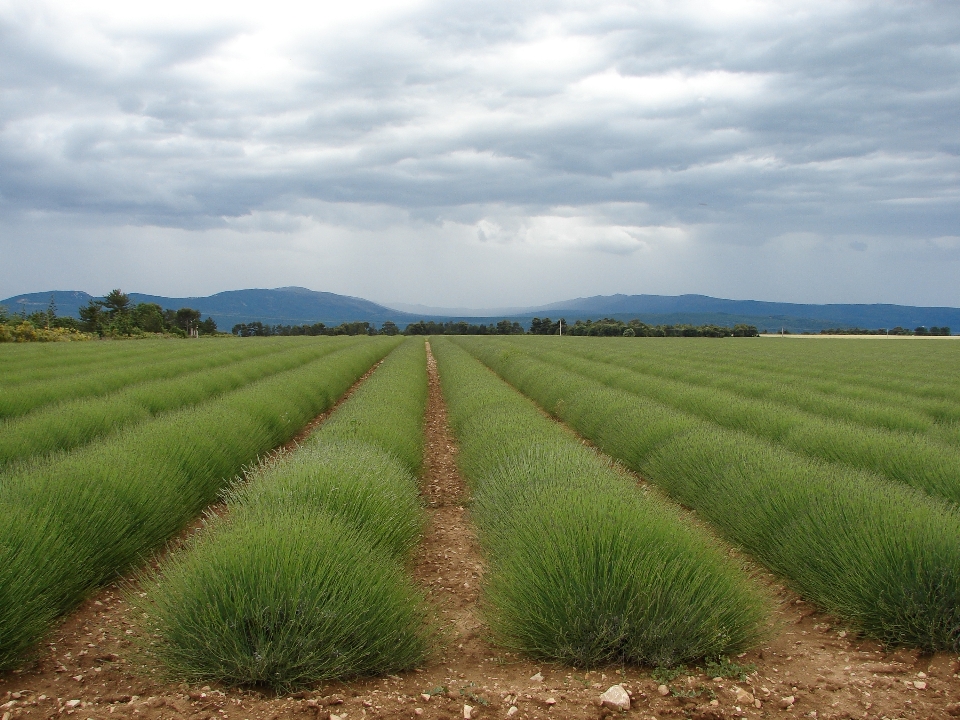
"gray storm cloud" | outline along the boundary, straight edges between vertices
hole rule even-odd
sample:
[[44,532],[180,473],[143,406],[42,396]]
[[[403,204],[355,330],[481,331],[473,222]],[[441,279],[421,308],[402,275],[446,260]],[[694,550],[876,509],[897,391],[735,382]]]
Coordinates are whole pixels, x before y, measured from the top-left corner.
[[426,3],[329,24],[229,13],[159,23],[52,4],[0,3],[0,247],[7,258],[0,280],[6,294],[67,287],[99,292],[117,285],[148,292],[204,294],[239,287],[299,284],[386,301],[484,305],[527,304],[586,294],[692,292],[776,300],[960,304],[960,227],[960,13],[949,3],[591,4],[545,3]]

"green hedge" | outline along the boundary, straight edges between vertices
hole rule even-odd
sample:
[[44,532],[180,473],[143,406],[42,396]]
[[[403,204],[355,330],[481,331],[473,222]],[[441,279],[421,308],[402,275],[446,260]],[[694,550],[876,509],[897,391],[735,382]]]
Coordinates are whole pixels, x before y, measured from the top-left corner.
[[144,381],[104,395],[51,404],[24,415],[0,423],[0,466],[22,461],[32,456],[78,447],[116,431],[122,427],[145,421],[156,415],[199,404],[218,395],[235,390],[263,378],[304,365],[345,347],[350,343],[319,341],[306,346],[299,343],[288,348],[274,347],[273,352],[246,358],[235,351],[205,357],[208,366],[188,372],[189,367],[196,364],[196,358],[189,364],[180,360],[183,373],[171,378]]
[[290,439],[305,423],[331,405],[363,372],[398,344],[393,339],[377,339],[358,343],[297,369],[281,373],[197,407],[173,413],[122,431],[109,439],[49,462],[37,464],[0,478],[0,514],[8,520],[0,524],[0,669],[15,666],[40,640],[56,617],[74,607],[91,589],[115,577],[162,544],[214,499],[222,488],[259,455]]
[[878,473],[936,496],[960,503],[960,450],[915,433],[867,427],[852,422],[823,417],[770,401],[744,397],[731,392],[652,376],[540,346],[514,345],[540,360],[590,378],[616,390],[649,399],[722,427],[752,435],[803,455]]
[[800,456],[742,433],[721,429],[654,401],[615,390],[599,382],[535,359],[514,346],[465,339],[460,342],[507,381],[602,448],[701,514],[733,540],[781,575],[801,594],[885,643],[910,645],[933,651],[959,648],[960,635],[960,516],[952,505],[878,476]]
[[423,519],[415,477],[423,454],[423,424],[427,393],[424,342],[411,339],[401,346],[295,453],[263,469],[247,484],[234,488],[228,496],[228,515],[199,536],[186,551],[173,555],[154,576],[145,577],[146,598],[133,598],[148,617],[147,634],[156,643],[149,648],[173,677],[199,682],[217,681],[232,685],[267,685],[282,691],[326,679],[393,672],[412,667],[423,660],[432,637],[425,600],[404,572],[404,564],[420,536]]
[[618,662],[664,665],[740,651],[758,640],[766,610],[764,596],[750,580],[706,535],[684,522],[674,509],[638,490],[624,474],[542,415],[533,406],[450,341],[437,338],[434,347],[452,427],[460,442],[460,467],[474,488],[473,513],[489,566],[485,579],[485,609],[492,629],[502,644],[540,658],[586,667]]
[[[243,343],[228,339],[216,338],[194,342],[179,343],[168,340],[112,341],[81,343],[60,343],[47,346],[65,351],[48,359],[58,361],[48,368],[28,367],[17,371],[13,368],[0,366],[0,373],[6,386],[0,394],[0,418],[15,418],[50,404],[104,395],[138,383],[173,378],[192,372],[227,365],[248,358],[261,357],[308,345],[304,342],[283,341]],[[83,357],[67,351],[79,346],[96,348],[100,351]],[[0,356],[10,347],[0,348]]]

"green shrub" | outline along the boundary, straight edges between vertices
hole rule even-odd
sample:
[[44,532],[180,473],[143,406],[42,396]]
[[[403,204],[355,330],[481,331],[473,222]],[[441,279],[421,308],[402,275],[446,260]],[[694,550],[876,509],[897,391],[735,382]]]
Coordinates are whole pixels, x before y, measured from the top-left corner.
[[423,629],[426,618],[423,601],[396,563],[376,550],[337,517],[323,512],[288,513],[266,514],[252,522],[239,522],[209,534],[188,552],[179,553],[166,563],[161,576],[145,586],[150,602],[139,605],[149,616],[147,629],[162,639],[152,650],[178,677],[191,682],[221,682],[231,685],[266,685],[281,691],[326,679],[405,670],[421,662],[427,646]]
[[[187,344],[148,340],[141,343],[124,343],[102,342],[82,344],[80,348],[98,350],[91,353],[72,352],[76,345],[50,347],[52,352],[47,358],[55,361],[49,366],[35,360],[30,366],[21,369],[3,367],[3,379],[11,384],[9,391],[0,395],[0,417],[9,418],[23,415],[47,404],[103,395],[135,384],[174,378],[193,372],[226,366],[244,360],[292,351],[304,353],[315,352],[315,358],[349,345],[350,340],[301,341],[284,339],[252,343],[246,346],[238,342],[205,341]],[[101,347],[113,352],[104,353]]]
[[217,493],[246,465],[265,452],[290,439],[306,422],[331,405],[363,372],[397,344],[395,340],[372,339],[346,347],[339,352],[225,395],[213,401],[126,429],[111,438],[50,461],[31,463],[0,478],[0,508],[7,517],[27,517],[29,525],[0,523],[0,653],[0,669],[15,666],[41,638],[50,620],[74,607],[92,588],[113,578],[159,546],[217,497]]
[[673,663],[742,650],[759,639],[766,608],[763,593],[703,533],[683,522],[675,510],[640,493],[629,479],[561,429],[449,341],[437,339],[434,348],[453,429],[460,442],[460,464],[474,491],[472,510],[489,564],[485,577],[485,613],[500,643],[537,657],[586,667],[614,662],[659,664]]
[[287,513],[317,512],[335,516],[364,538],[373,547],[403,560],[418,541],[422,530],[422,513],[415,477],[387,451],[376,445],[325,438],[323,442],[313,442],[299,450],[283,462],[268,468],[253,481],[227,498],[232,511],[255,524],[257,518]]
[[185,371],[175,377],[140,382],[98,397],[88,397],[37,408],[25,415],[8,419],[0,425],[0,466],[36,455],[75,448],[116,431],[122,427],[145,421],[155,415],[199,404],[217,395],[234,390],[266,377],[304,365],[343,347],[341,343],[315,343],[311,346],[296,346],[266,355],[259,354],[246,358],[235,351],[207,356],[203,368],[187,371],[193,364],[182,363]]
[[492,341],[456,340],[481,357],[487,365],[602,448],[698,512],[731,539],[788,580],[795,590],[884,643],[913,645],[931,651],[959,649],[960,639],[960,516],[952,505],[875,475],[807,458],[741,433],[721,429],[653,401],[613,390],[594,380],[536,360],[513,347],[505,349]]
[[228,514],[184,552],[177,554],[146,582],[146,600],[136,594],[132,599],[150,619],[147,629],[153,642],[148,648],[173,676],[193,681],[215,681],[233,685],[267,685],[281,691],[322,680],[406,669],[422,661],[432,637],[425,600],[402,570],[424,522],[413,472],[420,464],[423,424],[427,393],[425,352],[422,340],[410,340],[394,351],[362,386],[295,452],[261,468],[249,482],[227,492]]
[[933,495],[960,503],[960,451],[911,432],[892,431],[819,416],[780,404],[741,396],[731,392],[642,374],[602,362],[588,360],[557,351],[539,352],[534,347],[526,347],[533,357],[592,379],[617,390],[652,400],[728,429],[744,432],[783,446],[797,453],[874,472],[923,490]]

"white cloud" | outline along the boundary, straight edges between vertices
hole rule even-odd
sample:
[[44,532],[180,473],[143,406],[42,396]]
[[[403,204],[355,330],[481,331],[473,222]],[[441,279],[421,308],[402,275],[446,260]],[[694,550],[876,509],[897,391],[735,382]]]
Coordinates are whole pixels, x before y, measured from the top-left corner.
[[[173,2],[161,4],[0,0],[0,250],[48,274],[0,271],[0,292],[26,292],[51,283],[81,288],[91,273],[145,282],[186,284],[192,294],[247,285],[305,285],[357,295],[397,287],[382,298],[439,304],[524,304],[606,292],[708,292],[727,296],[816,301],[837,292],[874,300],[960,304],[960,287],[930,280],[960,270],[954,239],[960,207],[960,134],[955,117],[960,98],[960,18],[948,5],[847,2],[503,2]],[[146,257],[176,255],[194,243],[207,273],[186,279],[163,275]],[[43,265],[67,246],[98,262]],[[420,276],[416,294],[405,296],[397,276]],[[532,279],[543,266],[565,281],[539,284]],[[769,283],[759,268],[776,268],[779,282]],[[838,267],[863,277],[837,279]],[[457,269],[468,259],[472,275]]]

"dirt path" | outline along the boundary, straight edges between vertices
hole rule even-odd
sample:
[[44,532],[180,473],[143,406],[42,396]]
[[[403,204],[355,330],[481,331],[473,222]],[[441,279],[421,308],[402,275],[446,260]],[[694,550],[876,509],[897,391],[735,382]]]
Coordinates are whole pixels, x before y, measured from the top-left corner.
[[456,445],[448,427],[446,409],[442,396],[435,361],[428,346],[429,399],[425,424],[425,460],[421,491],[428,510],[429,522],[415,559],[414,576],[438,610],[443,628],[446,647],[437,661],[446,662],[454,658],[460,663],[469,658],[482,663],[483,658],[490,656],[490,651],[482,637],[483,626],[478,613],[479,587],[483,569],[482,558],[464,506],[468,499],[468,491],[458,471],[456,460]]
[[598,707],[597,697],[612,684],[621,681],[634,697],[627,717],[714,720],[738,718],[892,719],[897,718],[948,720],[960,716],[960,661],[953,655],[922,656],[913,651],[886,652],[874,643],[853,639],[832,618],[816,611],[776,583],[775,578],[758,570],[757,577],[773,589],[778,600],[776,626],[767,644],[734,660],[757,667],[745,681],[681,674],[670,682],[672,693],[662,697],[648,670],[619,667],[588,673],[561,666],[537,663],[505,653],[491,644],[479,610],[479,586],[484,570],[466,508],[467,490],[456,468],[456,445],[449,430],[433,357],[428,354],[430,396],[426,420],[425,467],[422,488],[429,518],[422,545],[413,560],[412,573],[437,609],[437,623],[443,628],[445,644],[423,667],[400,676],[327,684],[312,691],[279,698],[252,691],[191,687],[161,681],[152,669],[143,665],[133,642],[136,631],[117,586],[104,589],[64,622],[33,668],[0,677],[0,720],[59,717],[216,720],[310,720],[382,718],[464,718],[464,706],[472,707],[472,718],[599,718],[610,713]]

